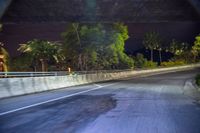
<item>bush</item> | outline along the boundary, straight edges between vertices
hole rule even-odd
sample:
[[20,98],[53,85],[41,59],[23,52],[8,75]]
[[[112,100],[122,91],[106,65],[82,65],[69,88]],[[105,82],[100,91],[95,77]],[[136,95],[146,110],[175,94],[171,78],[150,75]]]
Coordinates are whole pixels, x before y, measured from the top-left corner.
[[134,67],[134,60],[126,55],[125,54],[121,60],[120,58],[120,63],[118,65],[119,68],[124,69],[133,69]]
[[158,64],[156,63],[158,62],[146,61],[144,65],[144,68],[156,68]]
[[200,85],[200,74],[198,74],[195,79],[196,81],[196,83],[199,87]]
[[140,68],[144,68],[145,66],[146,63],[147,65],[147,60],[148,59],[144,58],[143,54],[138,53],[134,59],[136,61],[134,63],[135,67]]
[[163,62],[162,61],[161,66],[166,67],[178,66],[186,64],[184,61],[179,60],[177,61],[173,61]]
[[21,56],[17,57],[11,60],[11,64],[10,67],[11,71],[32,71],[34,70],[30,67],[32,64],[32,59],[28,56]]

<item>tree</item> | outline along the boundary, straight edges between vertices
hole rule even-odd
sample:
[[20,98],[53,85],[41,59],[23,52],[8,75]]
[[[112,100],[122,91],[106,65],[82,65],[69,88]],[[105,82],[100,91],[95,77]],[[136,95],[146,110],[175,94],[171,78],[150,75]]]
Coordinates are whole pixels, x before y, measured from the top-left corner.
[[156,41],[157,45],[156,49],[158,50],[159,54],[159,61],[160,65],[162,62],[162,51],[166,49],[166,47],[161,40],[159,35],[158,32],[156,36],[158,37],[156,37],[157,43]]
[[49,60],[53,60],[57,62],[58,62],[64,59],[64,57],[62,53],[61,52],[62,50],[59,44],[54,42],[52,42],[41,40],[35,40],[37,39],[27,42],[27,44],[21,44],[18,50],[22,52],[22,53],[26,53],[30,55],[32,58],[32,60],[36,60],[41,63],[42,72],[43,71],[47,71],[48,62]]
[[156,32],[149,32],[147,33],[146,33],[144,37],[143,44],[145,47],[146,48],[150,50],[151,52],[151,60],[153,63],[153,50],[157,48],[159,47],[157,46],[159,46],[161,42],[160,41],[159,34]]
[[182,43],[177,41],[174,39],[173,39],[169,46],[168,50],[174,55],[173,60],[176,61],[182,61],[186,63],[190,63],[192,61],[191,57],[192,59],[191,54],[191,48],[190,44],[183,42]]
[[96,64],[97,56],[97,52],[99,48],[100,50],[103,43],[102,40],[103,40],[102,33],[103,32],[102,27],[100,24],[96,25],[83,25],[77,24],[71,23],[73,24],[70,24],[67,31],[63,33],[62,34],[62,35],[64,39],[63,50],[64,48],[64,53],[66,56],[68,58],[66,59],[71,61],[71,65],[75,68],[79,70],[86,70],[95,66]]
[[98,58],[98,52],[101,52],[97,50],[100,49],[104,46],[104,42],[103,37],[104,39],[103,26],[100,24],[92,24],[90,25],[83,25],[80,29],[80,34],[82,45],[82,58],[84,69],[84,70],[93,69],[96,67]]
[[113,26],[113,31],[111,33],[112,35],[111,39],[112,39],[111,43],[110,47],[111,45],[111,50],[113,55],[111,59],[115,59],[112,61],[114,61],[114,65],[117,67],[121,68],[122,69],[128,68],[132,68],[134,67],[134,63],[133,59],[127,56],[124,51],[125,51],[124,47],[125,45],[125,41],[129,38],[128,33],[128,27],[126,26],[122,23],[115,23]]
[[169,50],[170,52],[177,56],[178,56],[184,53],[184,52],[189,50],[189,44],[187,43],[183,43],[185,42],[181,43],[179,42],[174,39],[173,39],[171,43],[170,42]]
[[194,61],[196,61],[196,57],[200,54],[200,34],[197,36],[196,36],[195,40],[196,39],[194,43],[194,46],[192,46],[192,50],[191,51],[194,57]]
[[[126,26],[122,24],[118,23],[116,23],[111,25],[93,24],[79,24],[79,27],[75,26],[77,28],[74,28],[73,24],[69,25],[68,30],[62,34],[62,35],[64,39],[63,49],[67,50],[63,53],[66,54],[67,60],[72,60],[73,67],[78,69],[79,70],[105,69],[118,68],[123,68],[128,67],[133,65],[133,63],[132,59],[127,56],[124,52],[124,44],[125,42],[128,38],[128,31]],[[81,67],[77,63],[77,62],[81,62]],[[70,56],[68,55],[70,52]]]
[[3,46],[4,46],[4,44],[0,42],[0,54],[2,57],[1,58],[2,62],[0,62],[4,64],[2,64],[3,66],[3,71],[8,71],[9,55],[8,52],[6,50]]

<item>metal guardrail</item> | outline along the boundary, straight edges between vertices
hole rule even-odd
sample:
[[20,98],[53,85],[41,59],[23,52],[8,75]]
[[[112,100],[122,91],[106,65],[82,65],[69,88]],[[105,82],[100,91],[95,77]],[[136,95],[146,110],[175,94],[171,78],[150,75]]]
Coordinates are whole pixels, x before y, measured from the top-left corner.
[[[121,72],[134,71],[132,70],[136,71],[149,70],[148,68],[141,68],[143,69],[139,68],[133,68],[135,69],[131,69],[117,70],[103,70],[87,71],[73,71],[69,73],[68,71],[60,71],[44,72],[0,72],[0,78],[8,78],[25,77],[37,77],[54,76],[58,76],[75,75],[83,75],[90,74],[107,73],[117,73]],[[200,64],[192,64],[189,66],[199,66],[200,68]],[[165,67],[156,67],[159,68],[167,68]],[[176,67],[180,67],[178,66],[173,66]]]
[[126,70],[105,70],[89,71],[73,71],[69,73],[70,72],[65,71],[61,71],[45,72],[0,72],[0,78],[9,78],[24,77],[38,77],[53,76],[58,76],[73,75],[81,75],[90,74],[105,73],[114,73],[118,72],[131,71],[130,69]]
[[57,73],[55,72],[0,72],[0,78],[7,78],[14,77],[12,78],[17,77],[36,77],[51,76],[57,76]]

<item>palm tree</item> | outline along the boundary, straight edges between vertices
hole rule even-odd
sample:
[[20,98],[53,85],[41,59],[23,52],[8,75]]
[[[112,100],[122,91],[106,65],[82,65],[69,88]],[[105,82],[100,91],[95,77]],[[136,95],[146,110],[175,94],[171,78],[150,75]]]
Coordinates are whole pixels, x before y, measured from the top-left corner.
[[9,55],[5,48],[3,48],[4,44],[0,42],[0,54],[1,58],[0,56],[2,62],[0,62],[4,64],[2,64],[3,66],[2,65],[3,68],[2,67],[3,70],[4,71],[8,71],[8,65]]
[[150,50],[151,52],[151,60],[153,63],[153,50],[157,48],[158,48],[158,47],[160,44],[159,34],[156,32],[149,32],[147,33],[146,33],[144,37],[143,44],[145,47],[145,48]]
[[56,61],[58,63],[59,61],[64,59],[64,57],[62,53],[62,50],[59,44],[54,42],[52,42],[41,40],[36,40],[35,38],[35,40],[27,42],[27,44],[21,44],[18,50],[22,52],[23,53],[27,53],[31,55],[31,57],[40,62],[41,62],[41,65],[42,71],[47,71],[47,61],[52,59]]
[[159,36],[157,36],[157,43],[156,41],[157,46],[156,49],[158,50],[159,54],[159,62],[161,65],[162,61],[162,51],[167,49],[166,48],[166,47],[161,40]]

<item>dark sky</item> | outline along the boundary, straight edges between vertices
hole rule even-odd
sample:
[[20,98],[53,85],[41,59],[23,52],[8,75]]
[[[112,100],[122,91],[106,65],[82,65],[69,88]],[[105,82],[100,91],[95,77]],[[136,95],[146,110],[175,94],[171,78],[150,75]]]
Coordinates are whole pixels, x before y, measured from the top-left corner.
[[188,2],[188,0],[118,0],[13,0],[13,1],[1,19],[4,25],[3,30],[0,34],[0,40],[4,43],[12,56],[18,55],[16,50],[20,44],[36,38],[39,39],[46,39],[52,41],[62,41],[60,34],[67,29],[67,22],[99,22],[104,23],[123,22],[128,25],[130,39],[126,43],[126,51],[132,52],[142,48],[142,40],[146,32],[153,31],[159,32],[164,43],[168,44],[173,38],[181,42],[187,42],[192,44],[196,35],[200,34],[200,16]]

